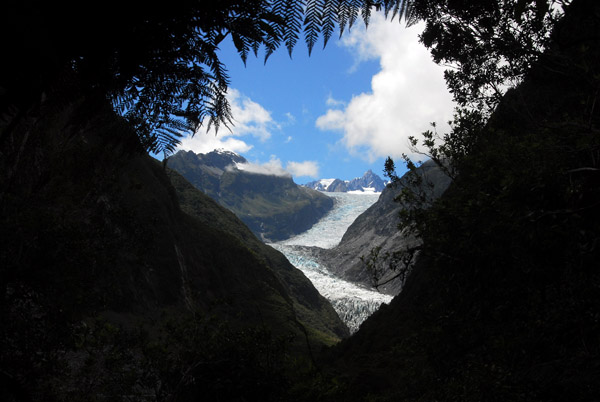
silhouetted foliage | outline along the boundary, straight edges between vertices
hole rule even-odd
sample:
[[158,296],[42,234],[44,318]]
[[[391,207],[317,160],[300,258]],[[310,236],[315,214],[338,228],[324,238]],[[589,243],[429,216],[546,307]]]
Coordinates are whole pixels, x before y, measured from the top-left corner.
[[54,89],[68,97],[66,88],[73,90],[79,86],[86,92],[111,99],[116,110],[134,124],[146,149],[152,152],[172,152],[184,133],[195,133],[202,125],[219,127],[232,124],[231,110],[226,97],[229,80],[226,69],[218,56],[218,46],[229,35],[243,61],[253,52],[256,56],[262,46],[265,51],[265,61],[283,43],[290,55],[303,31],[309,54],[321,34],[326,45],[337,24],[341,32],[350,28],[360,13],[366,24],[372,8],[382,9],[392,18],[411,15],[409,3],[402,0],[306,0],[258,0],[190,1],[176,0],[167,4],[137,1],[124,3],[112,0],[82,8],[77,2],[61,2],[57,4],[37,0],[9,1],[2,6],[2,36],[6,44],[5,59],[9,61],[2,75],[0,112],[4,114],[8,105],[15,104],[26,109],[39,102],[42,94]]
[[426,27],[421,36],[422,43],[431,50],[434,61],[449,67],[444,74],[449,88],[460,106],[468,106],[489,112],[496,106],[508,87],[516,85],[545,49],[551,31],[558,18],[562,15],[562,10],[572,0],[484,0],[475,2],[447,0],[415,0],[413,7],[415,17],[426,22]]
[[[404,213],[405,223],[421,236],[422,252],[400,295],[363,325],[356,336],[336,347],[337,373],[346,377],[346,390],[342,392],[344,400],[365,400],[376,395],[379,400],[533,401],[594,400],[600,392],[600,321],[600,273],[597,262],[600,257],[600,110],[596,107],[600,85],[600,3],[593,0],[573,0],[562,19],[555,22],[544,48],[532,59],[530,68],[523,70],[519,85],[510,89],[487,114],[462,109],[454,120],[452,131],[436,141],[435,129],[423,135],[424,152],[441,161],[446,157],[456,177],[444,195],[425,208],[415,205]],[[394,161],[388,160],[385,168],[394,177]],[[404,195],[418,199],[419,191]],[[528,4],[540,8],[542,1]]]

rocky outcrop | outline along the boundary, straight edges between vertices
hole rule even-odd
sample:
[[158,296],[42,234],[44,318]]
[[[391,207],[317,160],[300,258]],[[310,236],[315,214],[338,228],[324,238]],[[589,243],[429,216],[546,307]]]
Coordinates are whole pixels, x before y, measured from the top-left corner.
[[[355,220],[345,233],[339,245],[332,249],[319,251],[319,257],[323,259],[330,270],[340,277],[353,282],[358,282],[369,286],[373,285],[372,278],[361,258],[368,256],[371,251],[377,247],[380,248],[379,255],[382,256],[386,253],[395,251],[404,246],[416,245],[416,238],[398,228],[398,215],[402,207],[394,200],[407,183],[407,178],[403,177],[397,185],[388,185],[383,191],[377,202],[375,203]],[[440,196],[450,183],[450,179],[431,160],[426,162],[418,170],[423,176],[423,183],[431,186],[431,197],[436,198]],[[381,291],[393,295],[398,294],[402,286],[402,280],[398,278],[380,287]],[[395,275],[394,271],[387,270],[378,282],[382,283],[387,281]],[[379,264],[384,264],[387,262],[382,260]]]
[[386,185],[384,181],[377,175],[373,171],[369,169],[362,177],[356,178],[348,182],[348,191],[369,191],[380,192],[384,189]]

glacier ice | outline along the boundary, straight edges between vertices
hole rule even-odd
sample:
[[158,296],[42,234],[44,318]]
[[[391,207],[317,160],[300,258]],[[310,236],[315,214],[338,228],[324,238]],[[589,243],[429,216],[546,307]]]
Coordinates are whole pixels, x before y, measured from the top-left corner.
[[382,303],[389,303],[392,297],[353,283],[344,280],[332,274],[318,259],[311,251],[310,247],[333,248],[339,243],[346,230],[355,219],[378,199],[380,193],[324,193],[335,199],[335,206],[330,212],[309,230],[292,238],[279,242],[270,245],[283,253],[291,263],[302,271],[322,295],[329,300],[340,317],[349,328],[352,333],[356,331],[364,320],[379,308]]

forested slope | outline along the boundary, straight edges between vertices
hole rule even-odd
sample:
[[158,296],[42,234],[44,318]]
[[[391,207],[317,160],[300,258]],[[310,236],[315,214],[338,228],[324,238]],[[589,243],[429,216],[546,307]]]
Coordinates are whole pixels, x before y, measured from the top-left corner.
[[550,46],[518,87],[508,92],[486,125],[479,130],[470,153],[461,160],[458,176],[444,195],[420,218],[424,251],[400,295],[365,322],[355,336],[335,347],[326,360],[329,373],[346,385],[330,400],[459,401],[594,401],[600,394],[600,273],[598,263],[600,255],[600,110],[597,105],[600,71],[600,4],[595,1],[573,1],[564,20],[555,28]]
[[233,212],[263,241],[280,241],[307,230],[333,208],[333,200],[317,191],[293,183],[292,177],[248,172],[236,168],[235,163],[248,163],[243,157],[234,153],[214,151],[204,154],[195,154],[190,151],[179,151],[168,159],[168,166],[178,172],[197,188]]
[[[175,189],[161,164],[144,153],[137,136],[103,101],[83,96],[76,102],[66,102],[51,95],[37,109],[20,119],[11,115],[13,125],[2,125],[0,261],[2,298],[0,330],[2,397],[10,400],[94,400],[106,394],[148,400],[188,397],[199,391],[217,398],[277,394],[280,385],[272,382],[283,369],[287,353],[310,360],[310,352],[347,334],[347,329],[312,284],[277,252],[261,244],[239,220],[172,173]],[[234,374],[242,380],[223,389],[220,384]],[[187,213],[181,210],[177,190]]]

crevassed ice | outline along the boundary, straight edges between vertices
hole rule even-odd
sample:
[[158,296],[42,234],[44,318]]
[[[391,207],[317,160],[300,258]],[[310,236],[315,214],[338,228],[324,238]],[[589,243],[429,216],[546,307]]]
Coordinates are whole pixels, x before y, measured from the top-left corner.
[[337,245],[348,227],[355,219],[378,199],[379,193],[356,194],[342,193],[324,193],[335,199],[335,205],[332,211],[309,230],[295,237],[271,245],[283,253],[293,265],[302,270],[318,291],[329,300],[340,317],[349,328],[352,333],[356,331],[364,320],[379,308],[382,303],[389,303],[392,297],[346,281],[335,276],[311,254],[309,250],[297,246],[314,246],[322,248],[331,248]]
[[277,243],[283,245],[295,245],[314,246],[324,248],[333,248],[341,241],[342,237],[346,230],[358,216],[372,205],[379,197],[380,193],[323,193],[333,198],[335,202],[334,208],[316,224],[309,230],[291,238]]

